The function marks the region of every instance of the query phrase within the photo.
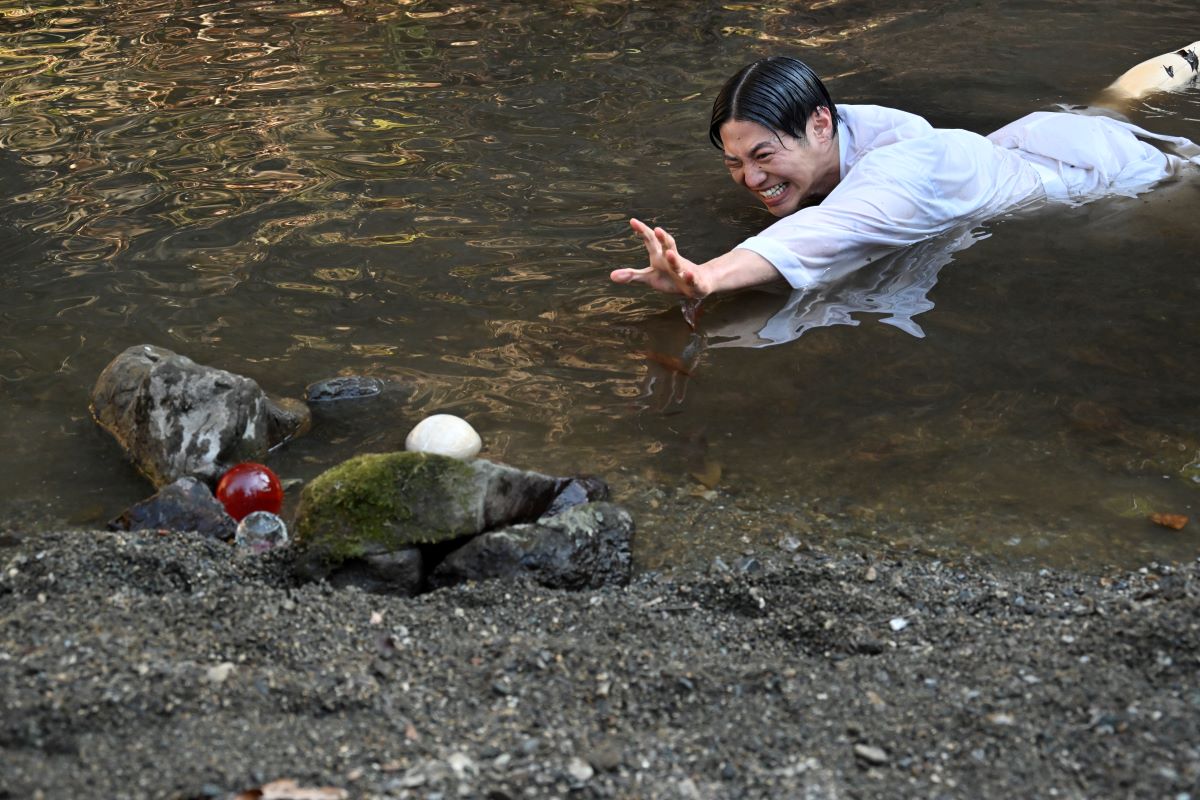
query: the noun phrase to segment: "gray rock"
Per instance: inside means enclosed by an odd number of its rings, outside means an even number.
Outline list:
[[[309,403],[327,403],[368,398],[377,396],[383,392],[384,382],[377,378],[366,376],[341,376],[313,383],[306,390],[306,398]]]
[[[371,593],[411,597],[421,592],[424,586],[424,560],[419,547],[410,547],[392,552],[366,555],[344,561],[328,574],[327,578],[330,584],[337,588],[356,587]]]
[[[432,454],[398,452],[357,456],[319,475],[303,489],[294,527],[295,540],[301,552],[298,566],[302,575],[317,577],[347,560],[398,551],[413,545],[443,542],[489,530],[499,526],[535,520],[545,512],[561,485],[560,479],[483,460],[468,462]]]
[[[569,479],[563,479],[563,484],[550,506],[546,511],[543,518],[554,516],[563,512],[575,506],[590,502],[607,501],[610,496],[610,491],[606,482],[600,478],[593,476],[579,476]]]
[[[109,530],[151,530],[194,531],[203,535],[225,541],[232,540],[238,525],[204,483],[192,477],[183,477],[166,486],[153,496],[132,506],[121,515],[109,523]]]
[[[533,524],[521,524],[479,535],[448,555],[430,574],[430,587],[439,588],[470,580],[528,577],[549,588],[582,589],[627,584],[631,573],[631,549],[634,523],[627,511],[611,503],[590,503],[575,507],[555,517]]]
[[[273,401],[250,379],[196,363],[166,349],[141,344],[123,351],[101,372],[90,398],[94,420],[117,439],[137,468],[158,488],[189,474],[213,484],[228,467],[243,461],[261,460],[272,447],[306,430],[310,419],[306,406],[296,401]]]

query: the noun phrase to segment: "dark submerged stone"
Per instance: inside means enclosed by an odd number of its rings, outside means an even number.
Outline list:
[[[306,390],[307,403],[323,404],[351,400],[359,400],[378,396],[383,392],[384,382],[380,379],[368,376],[341,376],[310,384]]]

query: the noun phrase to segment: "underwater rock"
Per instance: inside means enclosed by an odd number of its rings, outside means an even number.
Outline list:
[[[461,459],[472,459],[482,450],[482,441],[479,435],[466,420],[452,415],[444,414],[436,414],[422,420],[410,432],[406,438],[405,446],[406,450],[412,452],[436,454]]]
[[[577,590],[627,584],[631,574],[631,551],[634,522],[626,510],[609,503],[589,503],[574,507],[552,518],[533,524],[522,524],[479,535],[448,555],[430,574],[430,586],[439,588],[471,580],[529,578],[547,587]]]
[[[559,514],[571,508],[585,503],[609,500],[610,490],[608,484],[602,479],[596,476],[582,475],[566,480],[549,507],[543,515],[540,521]]]
[[[101,372],[90,398],[93,418],[118,441],[134,464],[158,488],[190,474],[212,484],[227,468],[239,462],[261,460],[269,449],[306,430],[311,419],[307,408],[297,401],[271,400],[252,379],[196,363],[167,349],[142,344],[123,351]]]
[[[307,403],[328,403],[369,398],[380,395],[384,388],[384,382],[377,378],[366,376],[342,376],[310,384],[306,390]]]
[[[500,526],[535,520],[546,511],[562,484],[560,479],[482,460],[467,462],[447,456],[407,452],[360,455],[328,470],[310,482],[302,492],[293,532],[299,552],[298,571],[307,577],[321,577],[346,560],[395,552],[413,545],[442,542],[474,534]]]
[[[108,524],[109,530],[149,530],[194,531],[202,535],[226,541],[234,538],[237,524],[204,483],[195,478],[188,476],[179,479],[163,488],[153,496],[132,506]]]

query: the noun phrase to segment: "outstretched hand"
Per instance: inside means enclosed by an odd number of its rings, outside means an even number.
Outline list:
[[[622,268],[611,272],[610,279],[618,284],[641,283],[657,291],[699,299],[709,293],[702,283],[702,278],[696,264],[685,258],[679,253],[674,238],[661,227],[651,228],[637,219],[630,219],[630,225],[642,239],[649,257],[649,266],[639,269]]]

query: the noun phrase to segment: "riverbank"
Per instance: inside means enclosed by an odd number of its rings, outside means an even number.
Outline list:
[[[408,600],[292,583],[282,555],[238,559],[222,544],[181,534],[82,532],[34,533],[0,543],[1,798],[227,798],[285,777],[307,787],[341,787],[349,797],[501,798],[1190,797],[1200,779],[1200,570],[1197,562],[1101,576],[1049,570],[1029,571],[897,553],[867,555],[851,550],[780,549],[725,572],[640,575],[630,587],[572,594],[524,584],[489,583],[450,589]]]

